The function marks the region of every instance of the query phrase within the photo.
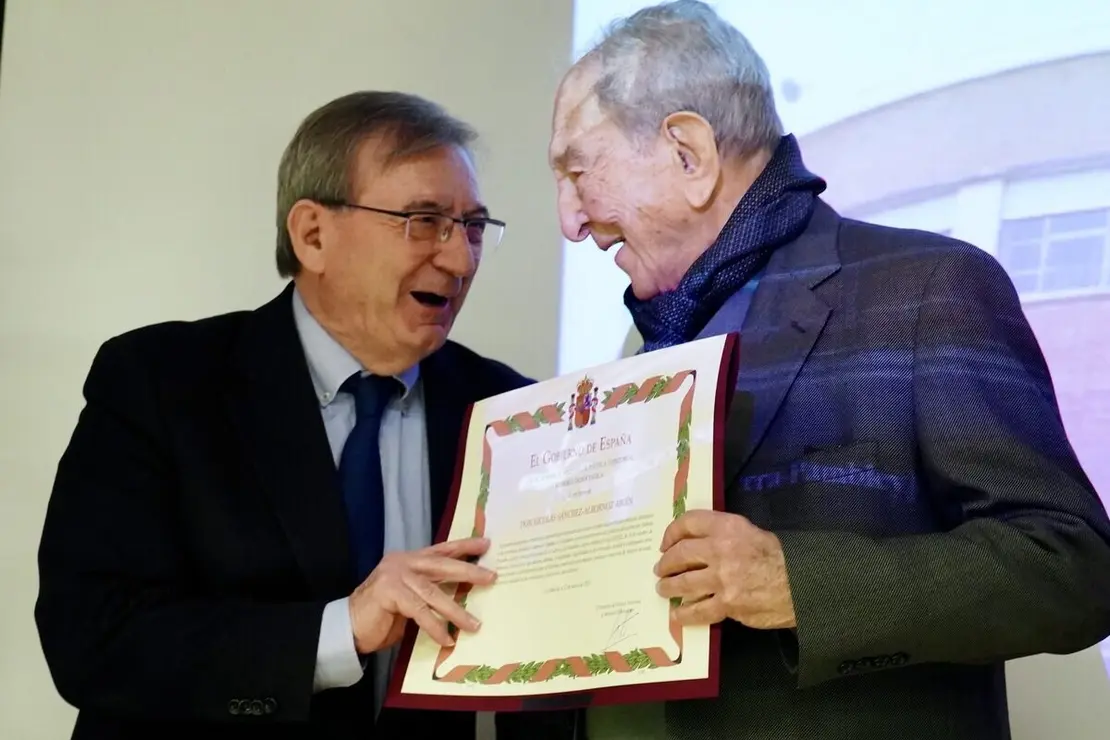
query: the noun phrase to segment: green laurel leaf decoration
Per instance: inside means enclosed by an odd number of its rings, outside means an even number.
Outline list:
[[[635,649],[622,656],[628,664],[634,670],[656,667],[647,654],[642,649]]]
[[[657,380],[650,389],[644,401],[647,402],[653,400],[661,396],[663,391],[670,380],[670,376],[663,376]]]
[[[540,662],[531,661],[520,664],[507,678],[507,682],[512,683],[526,683],[530,681],[542,665]]]
[[[599,675],[611,673],[613,669],[607,657],[602,654],[593,654],[584,658],[587,667],[592,675]]]
[[[684,420],[679,429],[677,440],[677,457],[680,464],[689,458],[690,450],[690,433],[691,419],[689,414]]]
[[[624,394],[617,405],[620,405],[626,403],[631,402],[639,392],[640,389],[638,385],[630,383]]]
[[[496,673],[496,669],[487,665],[473,667],[464,677],[462,682],[473,683],[484,683]]]
[[[577,678],[577,674],[573,670],[569,661],[567,660],[562,660],[551,674],[547,680],[553,679],[557,677],[563,676],[571,678]]]
[[[690,457],[690,429],[693,415],[688,413],[683,419],[679,428],[676,449],[677,459],[680,466]],[[677,518],[686,512],[687,485],[684,481],[683,486],[673,504],[673,517]]]
[[[490,471],[482,468],[480,476],[479,493],[477,503],[477,507],[484,509],[488,501],[490,484]]]
[[[479,490],[476,505],[478,511],[484,511],[489,497],[490,479],[490,471],[484,468],[480,472]],[[477,520],[472,530],[472,536],[476,537],[481,535],[478,529]]]
[[[539,661],[527,661],[519,664],[506,679],[507,683],[519,684],[531,682],[544,663]],[[606,655],[597,653],[581,657],[592,676],[612,673],[614,669]],[[632,670],[653,669],[658,668],[644,650],[636,648],[621,656]],[[491,666],[483,665],[472,668],[461,680],[468,683],[482,683],[488,680],[498,671]],[[560,677],[571,678],[579,678],[571,664],[571,659],[562,659],[544,681],[549,681]],[[672,604],[681,599],[671,599]]]

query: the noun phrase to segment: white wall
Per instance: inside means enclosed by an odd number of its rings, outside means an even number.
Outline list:
[[[552,95],[570,55],[571,2],[404,0],[195,0],[183,3],[132,0],[8,0],[0,78],[0,454],[0,737],[25,740],[67,737],[74,715],[56,696],[44,666],[31,614],[37,585],[34,557],[54,467],[80,407],[80,385],[97,345],[111,334],[158,320],[193,317],[260,304],[282,287],[272,267],[275,171],[282,149],[300,120],[315,107],[352,89],[401,89],[428,95],[478,127],[486,141],[480,169],[486,200],[510,224],[502,246],[484,263],[454,336],[538,376],[554,373],[560,240],[546,158]]]

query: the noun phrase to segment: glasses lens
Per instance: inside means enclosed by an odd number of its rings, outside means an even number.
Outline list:
[[[433,214],[415,214],[409,217],[408,234],[409,238],[420,241],[430,241],[438,239],[445,228],[443,218]]]
[[[453,229],[457,224],[450,217],[434,214],[411,214],[408,219],[408,237],[415,241],[445,241],[450,238]],[[480,248],[495,248],[502,240],[504,227],[498,224],[491,223],[484,219],[467,220],[461,227],[466,240],[471,247]]]
[[[471,245],[486,248],[495,248],[501,241],[504,230],[502,226],[482,220],[467,222],[466,227],[467,240]]]

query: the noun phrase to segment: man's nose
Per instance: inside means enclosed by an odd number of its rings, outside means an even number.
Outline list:
[[[568,240],[578,242],[586,238],[589,232],[587,227],[588,218],[583,209],[581,200],[575,188],[567,181],[559,183],[557,204],[562,232]]]

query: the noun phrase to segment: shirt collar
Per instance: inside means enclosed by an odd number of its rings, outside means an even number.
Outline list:
[[[355,372],[367,373],[358,361],[324,329],[307,308],[298,291],[294,289],[292,298],[294,321],[303,348],[316,395],[321,406],[325,407],[334,401],[342,384]],[[403,385],[402,401],[407,400],[419,376],[419,364],[393,376]]]

